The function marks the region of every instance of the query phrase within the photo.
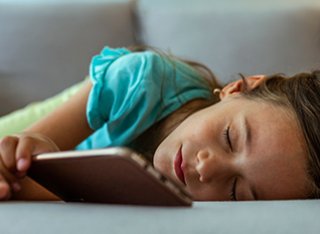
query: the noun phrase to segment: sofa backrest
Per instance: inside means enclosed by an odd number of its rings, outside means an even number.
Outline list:
[[[262,0],[140,0],[133,1],[127,0],[24,0],[0,0],[0,99],[1,103],[0,116],[32,102],[44,99],[81,80],[88,74],[88,67],[91,57],[100,51],[104,45],[116,47],[141,43],[151,45],[185,58],[202,62],[210,67],[223,84],[238,78],[238,72],[245,75],[256,74],[269,74],[281,72],[289,75],[294,73],[320,68],[320,0],[273,0],[268,1]]]
[[[104,45],[117,46],[129,45],[135,43],[132,21],[132,11],[131,2],[123,0],[119,1],[115,0],[101,1],[73,1],[69,3],[65,1],[52,2],[32,0],[25,2],[13,0],[15,1],[0,1],[0,100],[1,104],[0,115],[4,114],[21,107],[31,102],[42,100],[83,79],[88,73],[88,68],[91,57],[100,51]]]
[[[295,0],[279,0],[275,1],[255,0],[223,0],[177,0],[173,1],[167,0],[160,1],[154,0],[140,0],[138,7],[138,16],[140,36],[140,42],[169,51],[179,56],[202,62],[210,67],[222,83],[239,78],[238,73],[243,73],[244,75],[259,74],[285,73],[289,75],[294,73],[316,69],[320,69],[320,0],[299,1]]]

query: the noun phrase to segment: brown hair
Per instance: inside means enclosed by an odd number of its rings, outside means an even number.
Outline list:
[[[277,105],[285,106],[292,110],[298,121],[299,126],[303,134],[308,157],[307,166],[309,178],[313,186],[313,190],[309,198],[320,198],[320,117],[320,71],[316,71],[309,73],[300,73],[291,77],[287,77],[281,74],[278,74],[270,76],[259,86],[251,90],[246,90],[243,94],[244,97],[255,99],[258,98],[271,102]]]

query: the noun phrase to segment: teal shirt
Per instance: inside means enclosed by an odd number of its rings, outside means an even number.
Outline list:
[[[199,98],[212,99],[212,92],[206,82],[195,69],[188,65],[151,51],[139,52],[132,52],[124,48],[113,49],[107,47],[102,50],[101,54],[93,57],[90,67],[90,75],[93,86],[88,98],[87,109],[87,119],[90,126],[95,132],[75,148],[79,150],[108,147],[113,146],[126,146],[151,126],[179,108],[188,101]]]

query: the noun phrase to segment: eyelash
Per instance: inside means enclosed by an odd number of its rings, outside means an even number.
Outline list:
[[[224,134],[225,140],[228,146],[229,146],[232,152],[232,149],[233,151],[231,142],[230,138],[230,134],[229,133],[230,127],[229,126],[224,130]]]
[[[236,194],[236,188],[237,178],[235,178],[232,184],[232,187],[230,193],[230,199],[233,201],[237,201]],[[232,147],[229,131],[230,131],[230,126],[229,126],[224,130],[224,134],[225,140],[228,146],[230,147],[231,151],[233,150]]]
[[[230,199],[233,201],[237,201],[236,194],[236,188],[237,178],[235,178],[233,183],[232,186],[230,193]]]

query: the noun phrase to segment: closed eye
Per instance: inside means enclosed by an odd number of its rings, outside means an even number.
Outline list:
[[[224,134],[225,140],[228,146],[231,150],[232,152],[233,150],[232,143],[230,137],[230,126],[229,126],[224,130]]]
[[[238,200],[236,194],[237,179],[237,177],[236,177],[233,182],[232,185],[231,191],[230,194],[230,198],[232,201],[236,201]]]

